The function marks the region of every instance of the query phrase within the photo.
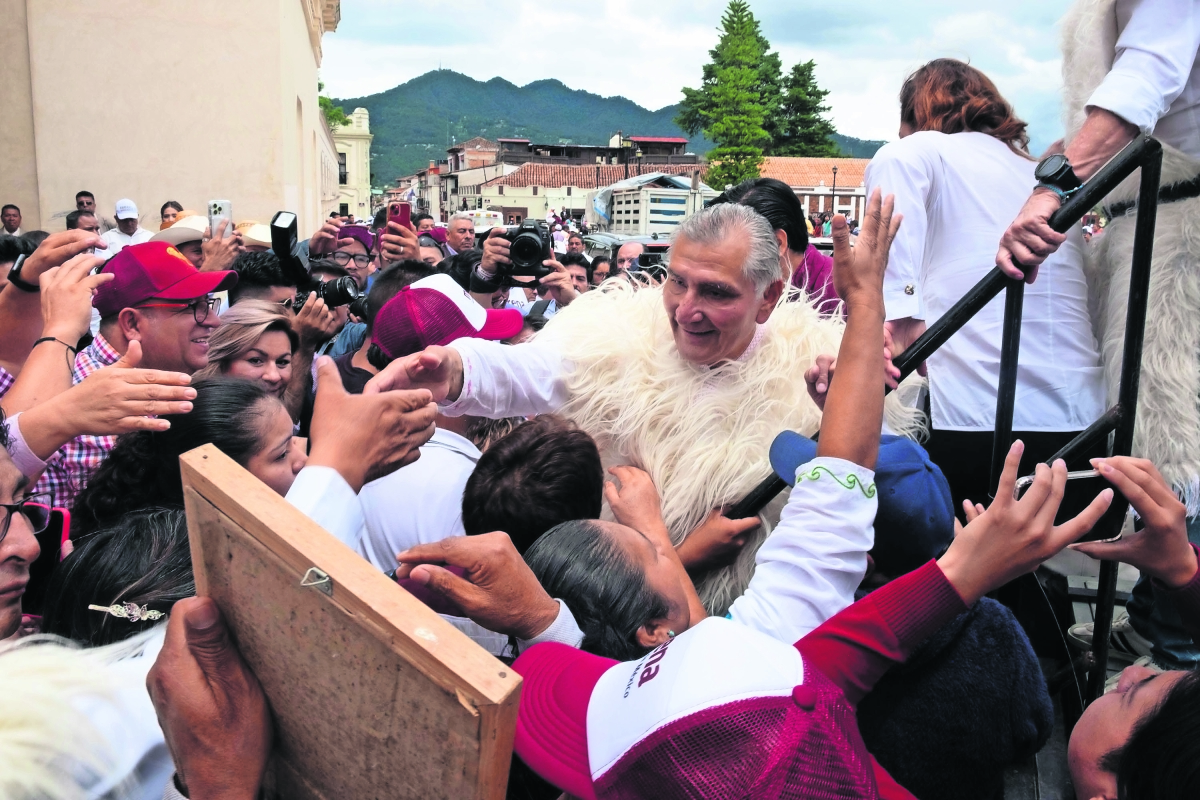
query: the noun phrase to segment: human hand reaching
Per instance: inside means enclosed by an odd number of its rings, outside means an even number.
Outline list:
[[[331,358],[321,357],[318,362],[316,398],[310,432],[311,449],[307,464],[311,466],[327,466],[337,470],[357,494],[363,485],[417,460],[420,448],[434,433],[436,409],[427,390],[385,391],[373,394],[353,395],[345,392],[338,369]]]
[[[835,289],[846,305],[848,314],[852,314],[855,306],[861,304],[883,312],[882,286],[891,244],[902,222],[902,215],[894,214],[894,198],[889,194],[885,199],[877,187],[870,196],[860,233],[854,247],[850,246],[850,230],[844,215],[835,215],[831,224],[834,249],[833,277]]]
[[[1059,526],[1053,524],[1065,490],[1067,471],[1064,461],[1058,459],[1051,468],[1042,463],[1037,466],[1033,483],[1020,500],[1014,498],[1015,483],[1024,446],[1018,441],[1009,450],[994,502],[959,532],[947,551],[937,562],[966,604],[970,604],[988,592],[1030,571],[1091,529],[1110,505],[1113,495],[1112,489],[1104,491],[1079,515]]]
[[[41,274],[40,291],[43,322],[42,336],[55,338],[72,345],[76,344],[90,328],[93,296],[99,287],[115,278],[113,273],[91,274],[92,270],[104,262],[101,258],[87,254],[81,254],[71,258],[60,267],[52,267]]]
[[[1198,568],[1196,553],[1189,541],[1187,533],[1186,507],[1177,497],[1150,460],[1127,457],[1116,457],[1104,459],[1092,459],[1092,465],[1126,497],[1143,522],[1143,529],[1113,542],[1072,543],[1071,548],[1097,559],[1127,563],[1173,588],[1179,588],[1190,582]]]
[[[363,394],[368,395],[380,392],[399,389],[426,389],[431,393],[434,403],[453,402],[459,398],[463,385],[463,366],[461,358],[457,351],[451,347],[431,346],[424,350],[395,360],[366,384]]]
[[[559,604],[548,595],[505,533],[494,532],[480,535],[446,538],[434,543],[419,545],[396,555],[401,566],[395,574],[398,579],[411,578],[455,602],[470,619],[488,630],[529,640],[544,632],[558,617]],[[439,565],[452,565],[464,569],[464,577],[459,577]]]
[[[234,261],[245,249],[242,234],[236,231],[226,238],[225,234],[226,228],[234,223],[224,218],[218,225],[215,233],[209,230],[210,235],[202,244],[201,249],[203,257],[200,270],[204,272],[221,271],[230,269]]]
[[[620,481],[620,489],[612,480],[604,483],[604,495],[617,521],[652,538],[665,539],[654,543],[673,547],[662,518],[659,495],[649,474],[643,470],[630,466],[613,466],[607,471]]]
[[[551,267],[554,271],[550,274],[539,278],[539,285],[546,290],[547,295],[556,302],[558,306],[563,307],[574,301],[578,297],[573,285],[571,277],[565,266],[554,259],[543,260],[543,266]]]
[[[411,225],[406,227],[395,221],[389,221],[380,240],[380,244],[385,262],[392,262],[409,259],[420,260],[420,248],[418,235]]]
[[[310,292],[303,305],[293,321],[293,326],[302,347],[311,351],[322,342],[336,334],[338,330],[338,320],[336,315],[326,304],[323,298],[318,298],[315,292]]]
[[[702,524],[691,532],[676,549],[683,566],[689,571],[706,570],[726,565],[734,561],[748,542],[749,534],[762,524],[758,516],[740,519],[732,519],[725,517],[723,509],[713,509]]]
[[[320,255],[334,252],[337,247],[337,239],[341,228],[343,224],[339,218],[328,218],[323,224],[312,236],[309,241],[309,249],[310,255]]]

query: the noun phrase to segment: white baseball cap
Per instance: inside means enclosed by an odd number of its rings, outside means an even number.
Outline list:
[[[139,217],[138,209],[132,200],[126,198],[117,201],[115,208],[115,218],[119,220],[124,219],[135,219]]]

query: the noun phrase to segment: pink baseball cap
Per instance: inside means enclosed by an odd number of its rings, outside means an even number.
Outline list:
[[[524,677],[515,738],[515,751],[534,771],[569,794],[588,800],[616,798],[804,798],[814,800],[879,797],[872,762],[856,725],[855,712],[839,688],[815,668],[804,664],[800,651],[763,633],[724,618],[709,618],[633,662],[618,662],[557,644],[540,644],[523,653],[512,666]]]
[[[337,238],[339,242],[348,239],[353,239],[357,240],[364,245],[368,253],[372,252],[375,240],[374,236],[368,227],[360,225],[344,225],[339,230]]]
[[[445,345],[457,339],[466,337],[496,340],[509,338],[522,330],[523,318],[517,309],[485,309],[465,290],[447,274],[437,274],[422,279],[402,289],[380,309],[372,323],[372,341],[390,358],[399,358],[435,345]]]
[[[232,287],[238,281],[238,274],[233,271],[200,272],[172,245],[162,241],[151,241],[125,247],[106,262],[100,273],[110,273],[116,276],[113,280],[100,286],[93,297],[93,305],[103,318],[117,313],[126,308],[132,308],[152,298],[172,300],[190,300]]]

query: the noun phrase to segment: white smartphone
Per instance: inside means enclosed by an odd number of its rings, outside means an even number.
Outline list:
[[[230,238],[234,232],[234,225],[232,217],[232,205],[230,200],[210,200],[208,207],[208,214],[211,237],[217,236],[218,227],[222,220],[227,221],[222,238]]]

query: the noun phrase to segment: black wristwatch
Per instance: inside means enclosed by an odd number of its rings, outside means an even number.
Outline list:
[[[1064,154],[1054,154],[1045,158],[1037,165],[1034,175],[1038,182],[1037,188],[1045,188],[1054,192],[1063,202],[1083,185],[1075,174],[1069,161]]]
[[[20,254],[8,273],[8,282],[18,289],[25,292],[32,293],[40,291],[40,286],[21,279],[20,274],[26,258],[26,254]]]

